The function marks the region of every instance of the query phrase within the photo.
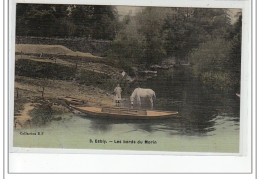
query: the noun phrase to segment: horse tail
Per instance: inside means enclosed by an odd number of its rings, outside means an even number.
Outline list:
[[[154,91],[153,95],[156,100],[156,96]]]

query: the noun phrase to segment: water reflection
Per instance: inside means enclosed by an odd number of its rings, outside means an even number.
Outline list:
[[[120,125],[125,124],[132,127],[135,131],[139,130],[151,133],[158,132],[162,132],[167,134],[168,135],[201,135],[212,130],[212,126],[214,126],[214,121],[209,122],[205,123],[202,122],[192,121],[183,120],[180,116],[171,119],[155,120],[157,119],[151,120],[147,120],[137,119],[133,120],[115,119],[110,119],[90,118],[86,116],[84,117],[86,120],[90,120],[90,128],[95,131],[104,133],[108,132],[114,129],[112,129],[114,125]]]
[[[192,135],[203,134],[214,130],[215,121],[212,121],[216,116],[226,114],[227,116],[239,118],[239,98],[236,97],[235,94],[225,93],[208,88],[202,85],[201,82],[191,75],[188,69],[179,69],[181,70],[165,71],[160,71],[155,79],[149,80],[143,85],[147,86],[151,86],[156,92],[158,97],[156,105],[157,109],[172,110],[178,110],[181,118],[181,123],[184,133]]]

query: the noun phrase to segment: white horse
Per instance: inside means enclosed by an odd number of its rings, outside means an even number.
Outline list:
[[[143,98],[148,97],[151,103],[151,108],[153,108],[153,96],[155,99],[156,95],[155,97],[155,92],[151,89],[136,88],[133,92],[131,96],[130,95],[131,106],[133,107],[134,100],[135,98],[137,99],[137,103],[141,106],[141,98]]]

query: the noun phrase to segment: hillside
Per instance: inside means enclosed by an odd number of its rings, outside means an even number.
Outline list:
[[[47,45],[29,44],[16,44],[15,47],[15,52],[19,53],[30,54],[44,54],[59,55],[76,56],[81,57],[98,58],[103,58],[101,57],[95,56],[89,53],[78,52],[78,51],[75,52],[61,45]]]
[[[45,124],[46,120],[51,116],[38,116],[39,110],[46,107],[46,113],[56,116],[52,119],[60,119],[59,114],[62,113],[70,113],[67,106],[61,99],[67,96],[74,98],[83,100],[85,104],[93,106],[114,106],[112,91],[118,83],[126,83],[121,75],[120,70],[112,65],[106,64],[106,59],[101,57],[95,56],[89,53],[75,52],[61,45],[43,45],[21,44],[16,44],[15,71],[15,113],[14,128],[26,128],[35,125],[40,125]]]

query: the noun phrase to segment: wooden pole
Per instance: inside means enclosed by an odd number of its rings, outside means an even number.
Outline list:
[[[19,97],[19,89],[17,87],[17,95],[16,96],[18,100]]]
[[[43,87],[42,94],[42,98],[44,98],[44,93],[45,87],[43,85],[42,89]]]

